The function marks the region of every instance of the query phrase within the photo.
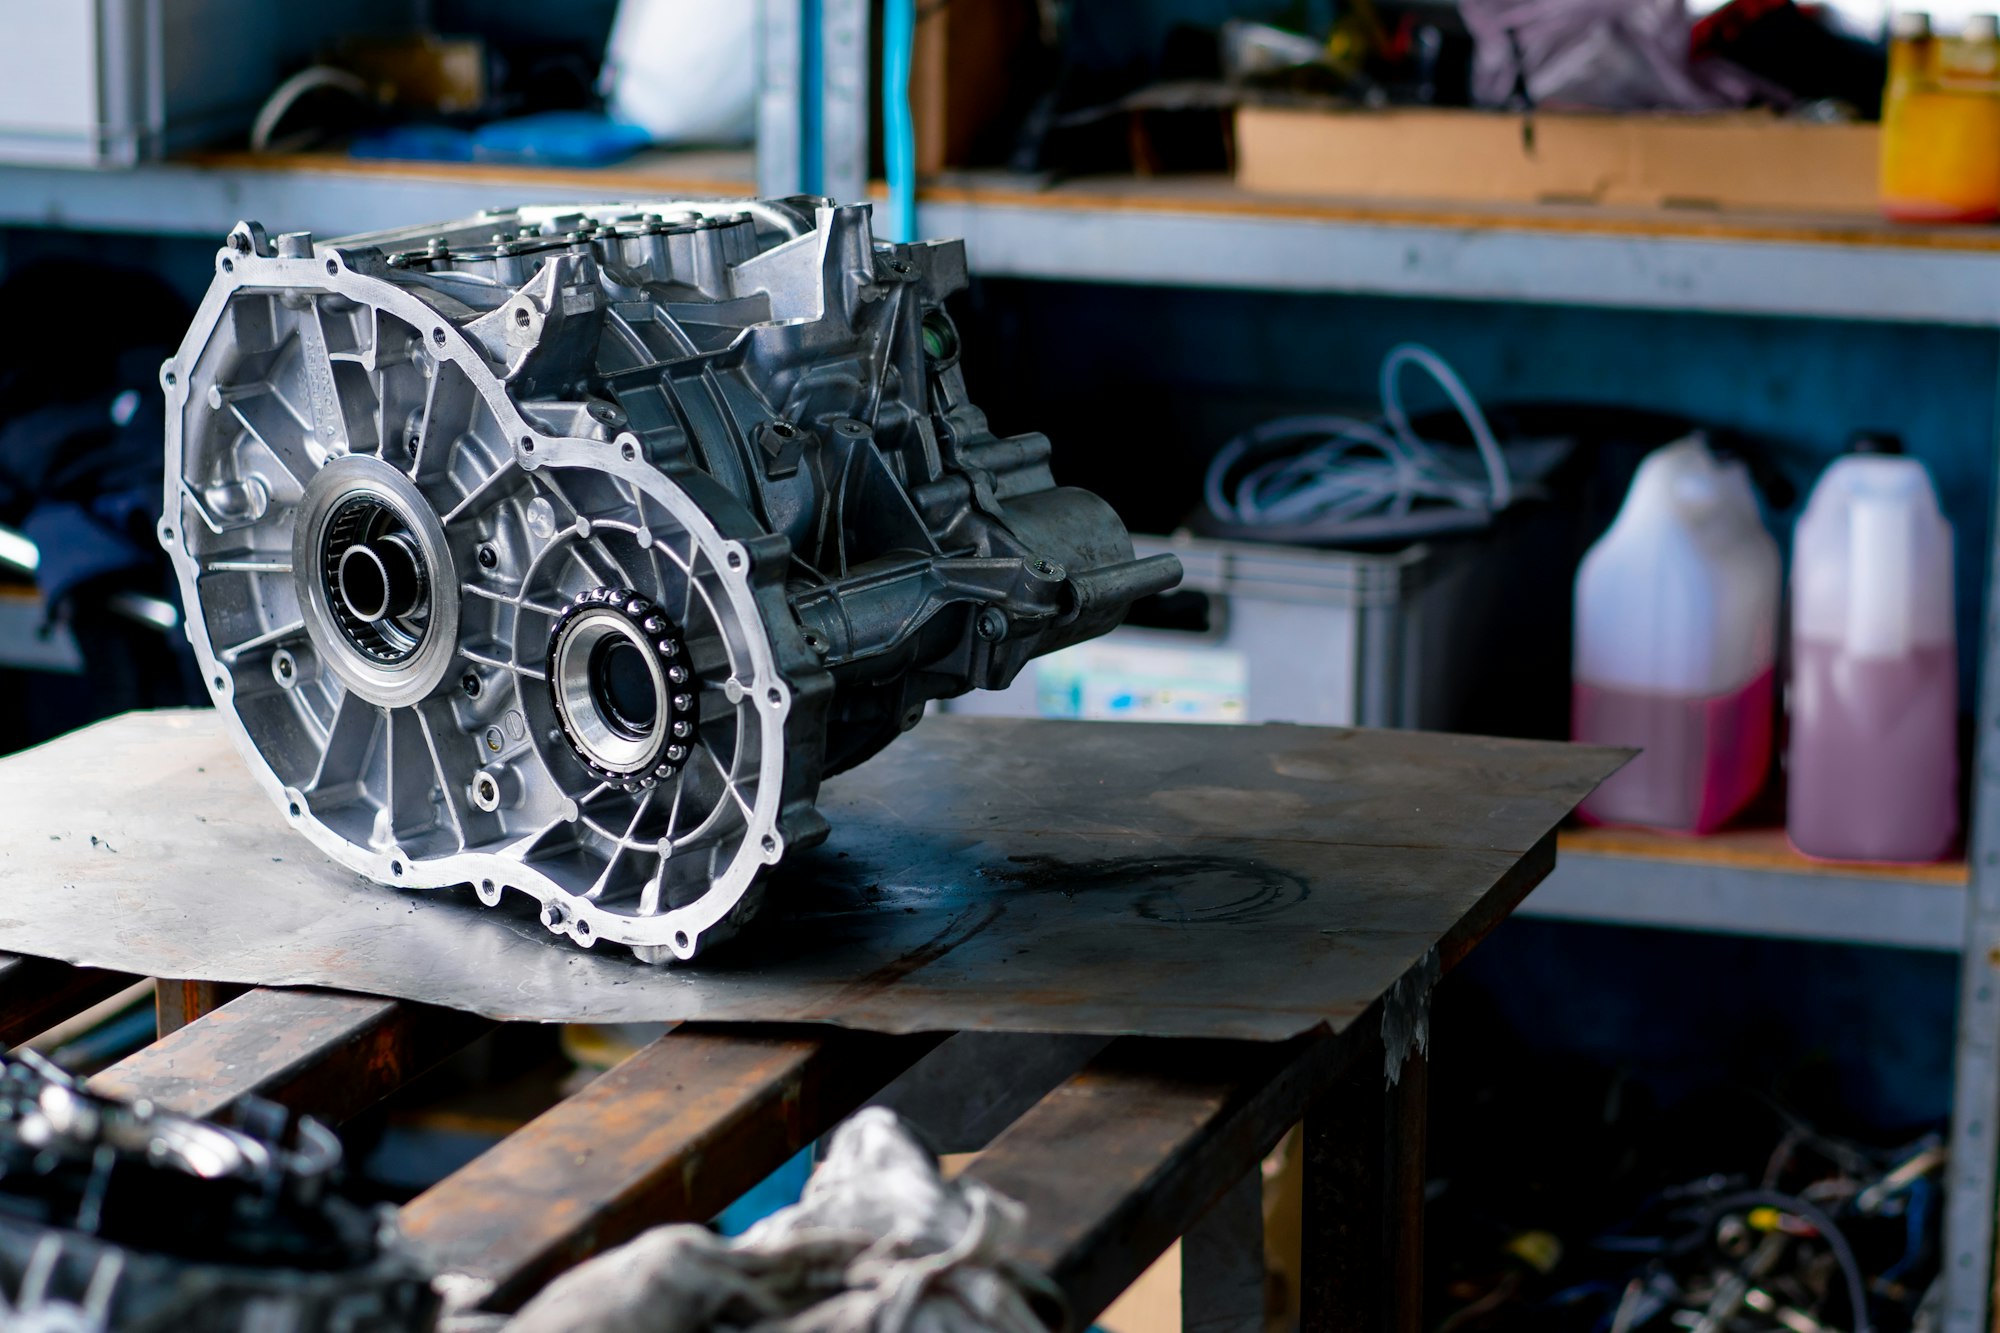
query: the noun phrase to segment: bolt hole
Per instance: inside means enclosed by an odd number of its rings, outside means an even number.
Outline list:
[[[516,307],[513,314],[514,322],[518,327],[525,328],[530,324],[532,318],[529,311],[524,307]]]
[[[776,854],[778,845],[775,837],[767,834],[763,838],[761,843],[763,851],[769,854]]]
[[[445,331],[442,327],[437,327],[432,330],[432,339],[435,344],[439,346],[445,346],[447,339],[447,335]]]
[[[170,541],[175,539],[175,531],[170,527],[163,529],[163,535],[165,539]]]
[[[330,275],[337,276],[339,272],[339,265],[337,261],[333,259],[328,259],[325,264],[326,271]]]
[[[176,372],[172,370],[169,370],[164,373],[164,381],[167,387],[171,388],[177,385],[178,379]]]
[[[743,565],[743,557],[740,551],[731,550],[727,553],[726,560],[727,566],[732,570],[740,570]]]
[[[404,873],[404,866],[400,859],[392,862],[390,867],[392,876],[397,877],[401,877]]]
[[[288,812],[291,817],[296,818],[302,816],[302,810],[301,805],[295,801],[288,804]]]
[[[216,690],[223,690],[226,686],[225,678],[219,674],[213,678],[213,685]]]
[[[225,257],[220,260],[220,268],[226,273],[232,273],[235,267],[232,259]]]
[[[468,672],[461,679],[461,689],[468,698],[478,698],[482,691],[483,686],[480,678],[476,673]]]
[[[771,430],[774,435],[786,439],[792,438],[796,433],[796,428],[788,422],[780,421],[772,423]]]
[[[766,697],[769,704],[775,707],[783,704],[783,696],[781,691],[777,688],[773,687],[767,691]]]
[[[478,563],[484,568],[491,569],[496,567],[499,561],[497,550],[491,543],[480,545],[477,552]]]
[[[691,939],[685,931],[677,931],[674,936],[674,944],[677,951],[686,952],[691,949]]]
[[[532,437],[527,437],[523,436],[520,442],[520,450],[525,453],[533,453],[535,448],[535,443]]]
[[[586,937],[590,935],[591,929],[588,921],[582,920],[577,920],[575,927],[575,932],[578,937]]]
[[[621,455],[627,461],[635,461],[638,456],[638,451],[636,446],[627,441],[621,448]]]

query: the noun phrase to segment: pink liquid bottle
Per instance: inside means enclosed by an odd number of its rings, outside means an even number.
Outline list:
[[[1572,736],[1580,741],[1641,747],[1638,757],[1596,791],[1580,808],[1587,820],[1703,834],[1721,826],[1754,798],[1767,777],[1773,750],[1774,682],[1781,574],[1778,547],[1762,524],[1747,472],[1741,462],[1719,459],[1698,434],[1656,451],[1643,461],[1612,526],[1586,554],[1575,583]]]
[[[1788,695],[1789,720],[1787,832],[1795,847],[1810,856],[1841,860],[1918,862],[1941,859],[1952,852],[1958,836],[1958,698],[1953,587],[1953,536],[1924,465],[1901,454],[1895,437],[1871,436],[1829,466],[1816,485],[1795,535],[1792,572],[1792,672]]]

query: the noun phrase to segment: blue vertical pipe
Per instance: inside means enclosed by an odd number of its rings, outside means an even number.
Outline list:
[[[884,149],[888,191],[887,239],[902,242],[915,240],[916,142],[909,93],[916,19],[916,0],[885,0],[883,28],[883,105]]]
[[[825,93],[820,0],[799,0],[800,39],[800,179],[796,188],[807,194],[824,193],[823,105]]]

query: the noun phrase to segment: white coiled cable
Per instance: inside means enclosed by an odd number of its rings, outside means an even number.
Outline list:
[[[1340,416],[1294,416],[1267,422],[1227,443],[1209,466],[1204,487],[1207,507],[1217,520],[1238,526],[1312,526],[1335,538],[1343,525],[1405,517],[1426,501],[1486,516],[1512,504],[1515,489],[1505,456],[1475,400],[1449,365],[1428,347],[1408,342],[1390,349],[1378,374],[1383,417],[1374,423]],[[1401,371],[1410,364],[1421,367],[1439,385],[1468,426],[1487,475],[1472,478],[1452,468],[1411,426],[1402,400]],[[1251,469],[1230,486],[1230,473],[1247,458],[1292,442],[1303,444]]]

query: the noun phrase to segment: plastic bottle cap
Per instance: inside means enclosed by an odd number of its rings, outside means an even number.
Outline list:
[[[1928,37],[1931,32],[1930,16],[1925,11],[1901,11],[1894,15],[1891,22],[1891,37],[1902,39],[1918,39]]]
[[[1899,456],[1905,452],[1903,441],[1896,433],[1885,431],[1861,431],[1852,436],[1848,446],[1849,452],[1857,454]]]

